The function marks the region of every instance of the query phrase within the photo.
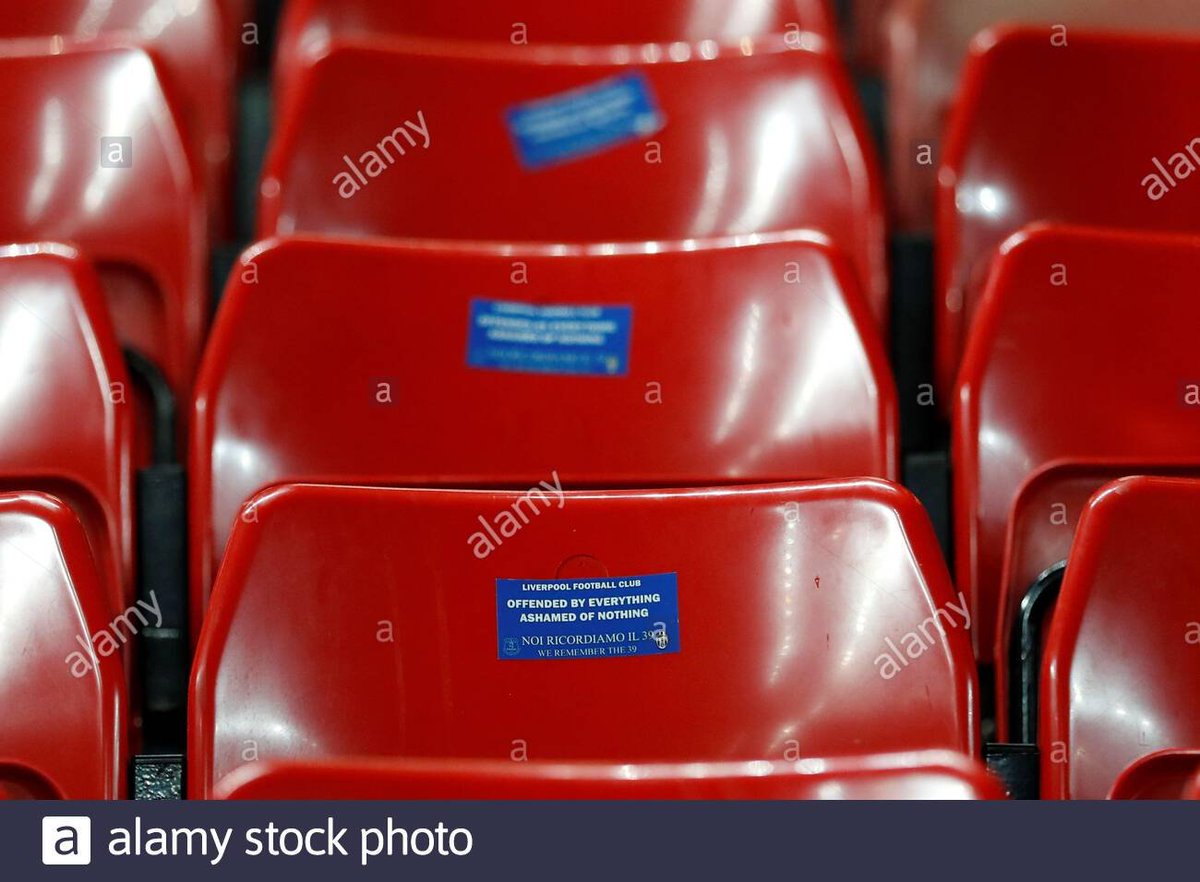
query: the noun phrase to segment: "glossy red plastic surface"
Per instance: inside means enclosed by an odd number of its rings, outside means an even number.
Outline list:
[[[231,32],[241,36],[243,32],[243,26],[251,23],[258,24],[256,14],[256,0],[216,0],[218,6],[227,25],[231,28]],[[262,40],[261,25],[258,29],[259,40]],[[286,5],[290,5],[293,0],[287,0]]]
[[[0,494],[0,709],[0,775],[5,787],[37,796],[58,795],[68,799],[106,799],[123,797],[126,769],[124,677],[119,654],[101,655],[86,638],[107,626],[110,616],[82,527],[69,508],[53,497],[38,493]]]
[[[163,2],[159,0],[119,0],[97,4],[94,0],[43,0],[22,5],[20,13],[0,17],[0,39],[15,38],[61,37],[74,40],[148,48],[161,63],[169,94],[178,97],[180,116],[186,126],[195,157],[203,164],[205,184],[213,210],[213,220],[223,222],[228,209],[229,163],[231,155],[235,52],[238,44],[229,40],[229,31],[217,0],[188,0],[184,2]],[[126,97],[135,97],[137,89],[129,88]]]
[[[1187,404],[1188,385],[1200,382],[1194,363],[1193,323],[1200,322],[1200,307],[1191,282],[1200,272],[1200,238],[1121,233],[1073,228],[1038,228],[1009,241],[998,257],[968,348],[959,380],[953,439],[958,586],[971,595],[980,623],[974,634],[981,658],[991,658],[1000,591],[1006,532],[1018,495],[1026,481],[1048,466],[1073,462],[1156,469],[1200,465],[1200,409]],[[1069,284],[1059,287],[1052,282],[1055,264],[1065,265]],[[1072,503],[1070,496],[1050,502]]]
[[[830,238],[851,257],[881,325],[888,314],[881,182],[842,62],[812,33],[799,46],[781,36],[739,43],[629,47],[531,47],[469,50],[420,40],[337,44],[305,74],[297,100],[284,108],[264,171],[260,217],[263,236],[301,232],[507,242],[583,243],[671,241],[809,228]],[[645,74],[666,123],[657,134],[533,172],[522,167],[504,120],[508,108],[634,72]],[[348,163],[362,159],[407,119],[416,122],[419,110],[429,134],[401,156],[391,147],[384,151],[396,161],[366,181],[360,192],[345,198]]]
[[[0,800],[34,799],[41,800],[60,800],[66,797],[45,776],[24,763],[0,757]]]
[[[1198,772],[1187,785],[1182,793],[1181,798],[1191,800],[1200,800],[1200,772]]]
[[[1196,799],[1189,791],[1193,780],[1200,776],[1200,750],[1164,750],[1142,757],[1122,772],[1113,786],[1108,798],[1113,799],[1161,800],[1168,799]]]
[[[227,799],[276,800],[317,799],[360,800],[612,799],[929,800],[1004,799],[1000,783],[975,761],[955,752],[925,752],[783,762],[762,761],[647,766],[464,760],[386,760],[296,764],[249,764],[238,769],[220,783],[216,796]]]
[[[115,610],[124,609],[133,593],[131,451],[132,416],[131,393],[122,357],[109,322],[99,284],[89,265],[72,248],[46,244],[0,248],[0,432],[0,490],[45,490],[70,504],[85,526],[109,604]]]
[[[1200,64],[1200,40],[1089,34],[1071,29],[1068,48],[1053,45],[1044,27],[982,36],[965,72],[963,89],[947,138],[938,191],[938,294],[935,304],[937,378],[941,389],[952,388],[967,332],[980,305],[983,285],[994,251],[1005,238],[1030,223],[1045,221],[1150,231],[1200,232],[1200,175],[1178,178],[1158,200],[1150,198],[1157,161],[1184,170],[1177,156],[1200,170],[1200,147],[1191,92],[1179,84],[1189,83]]]
[[[482,521],[524,497],[518,492],[419,490],[288,485],[258,496],[233,533],[198,647],[191,694],[189,788],[194,796],[208,796],[216,782],[242,763],[249,742],[263,762],[364,756],[511,759],[515,749],[536,760],[642,763],[782,759],[798,744],[817,756],[932,749],[973,753],[977,745],[975,673],[968,637],[948,606],[957,604],[927,517],[917,500],[895,485],[865,480],[716,490],[571,492],[489,555],[478,559],[471,540]],[[681,652],[653,657],[498,661],[495,578],[619,577],[668,572],[678,574]],[[898,645],[908,646],[909,659],[879,661]],[[911,637],[923,627],[929,638],[918,653]]]
[[[895,390],[878,335],[848,263],[828,246],[809,240],[783,239],[769,244],[690,243],[698,249],[590,255],[579,249],[428,249],[385,241],[281,240],[255,248],[232,276],[197,387],[191,490],[196,624],[231,526],[245,500],[267,485],[298,480],[407,486],[527,487],[557,472],[565,487],[683,486],[862,476],[897,477]],[[468,367],[466,355],[470,302],[479,297],[543,304],[625,304],[633,308],[629,373],[611,377],[516,373]]]
[[[242,22],[247,22],[253,19],[254,0],[217,0],[219,6],[229,21]]]
[[[851,49],[853,57],[858,65],[872,71],[880,69],[883,65],[885,46],[884,36],[887,17],[896,0],[850,0],[853,40]]]
[[[422,37],[519,45],[523,37],[530,44],[603,45],[737,40],[798,29],[815,32],[827,38],[837,36],[833,12],[826,0],[725,0],[720,5],[700,0],[664,0],[651,4],[627,0],[596,4],[565,5],[554,0],[447,0],[441,3],[415,4],[382,3],[371,0],[294,0],[289,4],[279,41],[286,51],[320,50],[320,43],[347,37]]]
[[[827,0],[722,0],[721,4],[695,0],[614,0],[601,4],[565,4],[558,0],[441,0],[435,3],[402,3],[373,0],[293,0],[286,5],[277,43],[275,80],[277,97],[291,92],[297,76],[339,38],[418,37],[441,40],[478,41],[508,46],[557,44],[602,45],[714,41],[727,42],[774,33],[816,32],[829,41],[836,37],[836,21]]]
[[[919,145],[931,145],[935,158],[945,136],[951,108],[962,78],[964,65],[972,38],[992,25],[1003,23],[1039,24],[1043,41],[1065,39],[1068,47],[1074,44],[1075,28],[1101,28],[1124,32],[1150,31],[1171,34],[1200,30],[1200,6],[1193,0],[1157,0],[1147,3],[1132,3],[1127,0],[893,0],[887,21],[885,39],[888,119],[891,172],[897,222],[902,229],[925,232],[933,229],[937,166],[918,163]],[[1049,25],[1062,25],[1067,31],[1052,30]],[[1078,100],[1067,105],[1075,114]]]
[[[78,49],[53,55],[26,54],[0,58],[0,79],[7,97],[0,125],[7,160],[0,172],[0,242],[56,240],[74,244],[97,266],[107,291],[110,309],[121,342],[138,348],[162,367],[178,391],[187,388],[197,356],[207,309],[205,286],[207,266],[203,193],[195,181],[178,122],[162,90],[150,56],[138,49]],[[107,137],[132,138],[132,167],[101,167],[101,139]]]
[[[1051,626],[1043,672],[1039,744],[1061,744],[1055,756],[1043,749],[1041,778],[1043,798],[1104,798],[1121,774],[1134,761],[1159,750],[1200,746],[1200,614],[1200,552],[1194,539],[1200,531],[1200,481],[1139,476],[1114,482],[1095,496],[1081,518]]]
[[[1137,475],[1200,475],[1200,462],[1194,453],[1176,469],[1161,461],[1152,463],[1110,456],[1092,461],[1059,461],[1038,470],[1022,485],[1010,512],[1004,548],[994,658],[1005,662],[995,667],[997,707],[1006,707],[1008,699],[1008,660],[1014,626],[1020,613],[1022,599],[1043,573],[1060,562],[1067,560],[1079,518],[1093,495],[1103,486],[1122,477]],[[1006,715],[1001,713],[997,719],[998,740],[1012,740]]]

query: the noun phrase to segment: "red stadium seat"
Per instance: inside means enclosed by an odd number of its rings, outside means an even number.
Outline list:
[[[533,493],[288,485],[259,495],[234,530],[198,647],[191,692],[188,781],[193,796],[211,796],[215,783],[246,761],[307,761],[354,757],[468,758],[661,763],[791,759],[796,749],[815,756],[934,749],[973,753],[978,745],[975,677],[961,595],[954,595],[927,517],[914,497],[892,484],[864,480],[731,489],[567,492],[492,551],[479,554],[481,530]],[[511,576],[615,589],[651,572],[677,586],[678,612],[661,625],[674,641],[633,657],[509,658],[525,645],[498,636],[498,621],[508,614],[501,589]],[[535,649],[531,651],[598,656],[596,650]]]
[[[103,598],[114,611],[121,610],[132,600],[133,582],[131,452],[132,414],[125,368],[109,322],[99,284],[88,264],[75,252],[61,245],[41,245],[0,247],[0,453],[0,490],[42,490],[51,492],[70,505],[84,525],[105,591]]]
[[[718,799],[925,800],[1004,799],[1000,783],[975,761],[955,753],[933,751],[833,759],[806,759],[793,762],[761,761],[649,766],[543,763],[476,760],[387,760],[292,764],[255,763],[242,766],[219,783],[218,798],[248,800],[334,799],[338,800],[635,799],[645,800]]]
[[[969,325],[973,322],[994,249],[1007,237],[1028,224],[1042,221],[1154,231],[1200,232],[1200,180],[1186,180],[1187,168],[1200,169],[1200,145],[1189,92],[1180,88],[1200,65],[1200,40],[1070,33],[1068,48],[1053,45],[1044,27],[982,36],[967,67],[962,95],[952,121],[939,178],[938,233],[938,291],[935,312],[938,381],[941,389],[951,389]]]
[[[1136,761],[1121,773],[1109,794],[1110,799],[1161,800],[1168,799],[1196,799],[1189,792],[1192,783],[1200,774],[1200,750],[1165,750],[1147,755]]]
[[[1002,564],[994,658],[1002,662],[996,669],[997,707],[1009,709],[997,717],[997,728],[999,741],[1032,742],[1037,738],[1037,692],[1046,628],[1061,578],[1061,563],[1067,560],[1079,518],[1097,489],[1127,475],[1191,475],[1200,472],[1195,456],[1183,457],[1179,466],[1110,454],[1090,460],[1059,460],[1034,472],[1022,485],[1010,510]],[[1028,595],[1046,593],[1036,601]]]
[[[1200,575],[1200,559],[1195,540],[1200,527],[1200,481],[1137,476],[1110,484],[1092,500],[1081,519],[1050,628],[1042,686],[1040,738],[1043,798],[1103,798],[1112,791],[1121,773],[1135,761],[1162,749],[1195,749],[1200,743]],[[1143,394],[1153,395],[1151,384],[1142,386]]]
[[[263,236],[300,232],[502,242],[656,242],[802,229],[823,233],[851,256],[879,323],[886,321],[887,301],[881,182],[841,63],[815,35],[794,49],[783,35],[734,45],[678,43],[670,46],[474,48],[418,40],[337,44],[307,72],[296,101],[285,108],[264,171],[260,217]],[[380,100],[378,83],[388,83],[386,100]]]
[[[556,470],[567,487],[683,486],[861,476],[897,477],[896,396],[882,347],[850,267],[832,248],[812,240],[779,238],[753,247],[719,242],[591,254],[584,249],[429,249],[388,242],[281,240],[250,251],[231,280],[198,384],[192,451],[193,620],[197,625],[230,529],[246,499],[264,487],[297,480],[418,486],[527,487]],[[474,304],[490,298],[522,304],[627,306],[631,311],[627,366],[619,375],[598,376],[513,372],[472,367],[466,351]]]
[[[1037,228],[1009,240],[996,260],[960,373],[953,443],[958,584],[971,597],[979,622],[973,632],[980,659],[991,660],[999,612],[1009,624],[1030,576],[1061,561],[1080,502],[1114,475],[1200,466],[1200,407],[1189,404],[1190,386],[1200,378],[1193,365],[1192,321],[1200,321],[1200,306],[1190,283],[1200,272],[1200,239],[1067,228]],[[1007,542],[1010,571],[1006,600],[1000,605],[1006,536],[1021,494],[1033,520]],[[1069,284],[1055,284],[1061,270]]]
[[[302,71],[327,51],[331,43],[342,39],[411,37],[459,41],[478,41],[503,45],[603,45],[715,41],[728,42],[771,34],[812,32],[831,42],[836,36],[836,22],[827,0],[724,0],[719,4],[697,0],[657,0],[652,4],[631,0],[593,4],[564,5],[560,0],[443,0],[437,3],[381,3],[376,0],[291,0],[285,8],[276,49],[276,95],[288,95]]]
[[[134,49],[83,49],[50,55],[19,55],[0,58],[0,79],[8,96],[0,124],[0,135],[6,146],[7,161],[0,173],[0,242],[59,240],[77,246],[97,266],[106,289],[110,309],[121,343],[137,348],[162,369],[177,391],[188,389],[206,319],[206,257],[203,195],[195,180],[177,122],[146,52]],[[104,138],[129,138],[130,154],[120,145],[105,144]],[[107,162],[129,161],[130,167],[101,167],[102,158]]]
[[[187,128],[194,155],[202,165],[215,230],[223,230],[229,208],[229,165],[231,156],[235,53],[238,44],[232,42],[218,0],[189,0],[185,3],[156,0],[122,0],[97,4],[92,0],[51,0],[23,5],[21,14],[0,17],[0,39],[66,37],[78,42],[93,41],[107,45],[140,46],[152,51],[163,67],[168,95],[177,96],[180,115]],[[140,94],[132,85],[123,85],[117,97],[129,99]],[[92,152],[97,135],[122,134],[115,132],[88,133],[87,148]],[[40,103],[45,95],[36,96]]]
[[[905,230],[926,232],[933,227],[936,184],[936,162],[972,38],[992,25],[1003,23],[1040,24],[1042,39],[1074,44],[1074,28],[1102,28],[1117,31],[1153,31],[1175,33],[1200,30],[1200,6],[1192,0],[1156,0],[1150,3],[1131,3],[1125,0],[909,0],[894,0],[886,27],[887,91],[891,176],[897,222]],[[1073,102],[1071,112],[1078,112]]]
[[[0,785],[12,795],[40,798],[91,799],[122,798],[125,789],[124,678],[119,652],[103,653],[107,646],[80,635],[96,635],[109,624],[111,616],[83,530],[70,509],[53,497],[38,493],[0,493],[0,709]]]

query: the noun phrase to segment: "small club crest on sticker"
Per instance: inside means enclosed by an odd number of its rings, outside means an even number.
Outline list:
[[[668,647],[670,640],[665,621],[654,622],[654,626],[651,632],[651,637],[659,650],[664,650]]]

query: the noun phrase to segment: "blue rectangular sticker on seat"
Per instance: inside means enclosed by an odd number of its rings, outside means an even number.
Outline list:
[[[548,580],[496,579],[499,660],[539,660],[624,657],[678,653],[680,648],[677,578],[675,572],[615,578]]]
[[[641,73],[629,73],[547,98],[529,102],[510,108],[505,115],[521,163],[530,171],[586,156],[626,142],[650,136],[664,127],[664,118],[657,105],[648,79]]]
[[[632,306],[537,305],[508,301],[475,299],[471,301],[467,364],[472,367],[522,372],[602,376],[624,376],[628,373],[632,315]]]

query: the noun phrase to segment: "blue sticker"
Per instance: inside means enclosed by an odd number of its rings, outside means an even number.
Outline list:
[[[471,303],[467,362],[472,367],[524,372],[603,376],[624,376],[628,373],[632,315],[631,306],[536,305],[509,301],[474,299]]]
[[[522,164],[528,169],[533,170],[583,157],[626,142],[650,136],[664,127],[664,118],[657,105],[648,79],[642,73],[630,73],[544,99],[529,102],[510,108],[505,115]]]
[[[677,579],[675,572],[639,576],[585,580],[541,580],[497,579],[498,658],[502,660],[538,660],[619,657],[672,654],[680,651]]]

